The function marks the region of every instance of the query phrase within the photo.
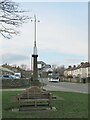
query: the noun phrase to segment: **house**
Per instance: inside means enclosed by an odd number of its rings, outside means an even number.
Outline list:
[[[72,76],[72,67],[70,65],[64,72],[64,76],[67,77]]]
[[[80,77],[82,78],[86,78],[90,77],[90,63],[88,62],[84,62],[86,63],[81,63],[80,70]]]
[[[7,68],[5,68],[1,66],[0,67],[0,75],[5,74],[13,74],[15,73],[11,70]]]
[[[42,67],[43,69],[46,65],[46,63],[42,61],[38,61],[37,64],[38,70],[42,70]]]
[[[72,74],[73,78],[80,77],[80,66],[79,64],[76,68],[75,64],[72,69]]]
[[[90,63],[88,62],[83,63],[85,62],[81,62],[78,66],[74,65],[73,67],[69,66],[64,72],[64,76],[67,77],[73,76],[71,77],[76,78],[85,79],[90,78]]]

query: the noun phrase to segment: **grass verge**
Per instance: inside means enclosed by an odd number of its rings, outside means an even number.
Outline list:
[[[21,92],[22,91],[3,91],[2,94],[2,118],[88,118],[88,94],[77,93],[69,92],[52,91],[52,94],[56,96],[57,98],[57,99],[52,101],[52,107],[53,105],[56,109],[57,110],[48,111],[50,110],[44,111],[38,111],[22,112],[15,112],[9,111],[7,110],[14,107],[18,107],[18,104],[13,102],[13,97],[17,95],[17,94]]]

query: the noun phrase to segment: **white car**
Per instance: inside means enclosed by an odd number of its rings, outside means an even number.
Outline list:
[[[15,75],[15,79],[20,79],[20,76],[19,75]]]
[[[15,73],[14,76],[15,74],[15,79],[20,79],[21,77],[21,73]]]
[[[15,79],[15,75],[11,75],[9,76],[13,79]]]
[[[56,76],[51,76],[53,77],[49,78],[49,82],[60,82],[60,78]]]

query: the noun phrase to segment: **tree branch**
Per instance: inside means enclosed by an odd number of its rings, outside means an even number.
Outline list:
[[[14,2],[13,2],[10,0],[3,0],[1,1],[0,2],[0,15],[1,13],[0,18],[0,26],[1,24],[0,31],[1,35],[2,35],[6,38],[11,38],[11,36],[17,33],[15,29],[10,29],[13,28],[14,26],[14,28],[21,25],[23,23],[27,22],[28,18],[29,19],[31,18],[25,15],[22,14],[26,11],[19,10],[19,5]],[[9,27],[10,28],[7,28],[7,24]]]

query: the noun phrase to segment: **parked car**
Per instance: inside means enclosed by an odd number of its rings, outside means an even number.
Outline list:
[[[15,79],[15,75],[10,75],[10,78]]]
[[[0,78],[3,79],[15,79],[15,76],[14,75],[10,75],[6,74],[7,75],[1,75]]]
[[[49,79],[48,77],[49,82],[60,82],[60,77],[58,72],[54,72],[49,74]]]
[[[14,76],[15,74],[15,79],[20,79],[21,77],[21,73],[15,73]]]
[[[56,76],[51,76],[53,77],[49,78],[49,82],[60,82],[60,77]]]
[[[11,76],[9,75],[2,75],[2,79],[11,79]]]

